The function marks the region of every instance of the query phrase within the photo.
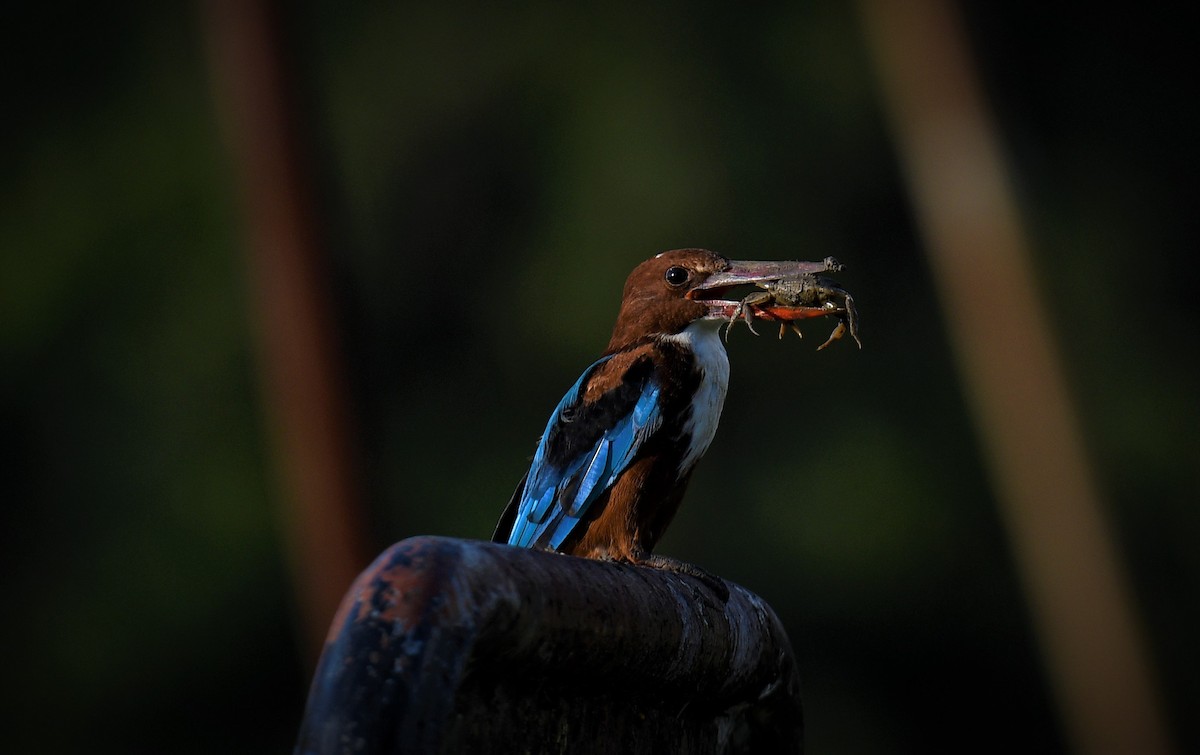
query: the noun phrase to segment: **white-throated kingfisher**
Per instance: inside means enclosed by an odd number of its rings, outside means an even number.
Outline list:
[[[602,356],[584,371],[556,407],[545,428],[530,466],[497,525],[493,541],[575,555],[662,566],[680,563],[651,554],[677,510],[693,470],[714,437],[728,386],[729,366],[719,329],[744,309],[739,301],[724,298],[733,288],[823,271],[826,263],[733,261],[701,248],[668,251],[639,265],[628,277],[613,334]],[[790,308],[783,316],[764,306],[754,313],[769,319],[797,319],[831,314],[828,309]]]

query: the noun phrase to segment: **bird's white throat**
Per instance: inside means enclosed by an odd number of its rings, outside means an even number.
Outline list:
[[[729,377],[729,365],[726,351],[719,334],[722,320],[698,320],[679,333],[663,338],[686,346],[695,356],[695,367],[700,373],[700,382],[694,398],[691,416],[684,429],[690,438],[689,447],[680,465],[679,472],[683,474],[690,470],[708,448],[715,435],[727,390]]]

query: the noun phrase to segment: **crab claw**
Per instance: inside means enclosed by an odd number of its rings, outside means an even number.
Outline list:
[[[816,349],[819,351],[824,349],[836,340],[838,340],[843,336],[847,329],[844,321],[839,320],[837,325],[827,340],[820,346]]]

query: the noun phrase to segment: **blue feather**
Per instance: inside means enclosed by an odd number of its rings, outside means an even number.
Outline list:
[[[508,540],[509,544],[524,547],[540,545],[558,549],[587,513],[590,506],[612,486],[633,460],[642,444],[661,426],[660,388],[652,377],[647,380],[634,406],[610,427],[606,427],[592,445],[580,449],[569,459],[556,465],[547,460],[549,441],[558,432],[580,432],[580,427],[570,427],[571,423],[586,421],[577,415],[588,407],[580,407],[568,417],[563,413],[577,404],[581,387],[590,375],[610,357],[605,357],[588,368],[562,399],[547,424],[532,463],[518,508],[515,522]]]
[[[567,511],[567,516],[578,517],[590,500],[592,492],[611,469],[608,465],[612,443],[607,438],[603,438],[597,445],[574,499]]]

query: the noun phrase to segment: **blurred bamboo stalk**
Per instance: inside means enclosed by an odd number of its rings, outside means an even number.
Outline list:
[[[958,17],[946,0],[861,0],[860,6],[886,105],[957,355],[1031,608],[1042,651],[1073,749],[1082,753],[1161,753],[1173,751],[1128,582],[1103,518],[1102,505],[1041,299],[995,133],[978,84]]]
[[[322,236],[306,152],[295,115],[293,72],[286,62],[278,7],[268,0],[204,0],[201,9],[216,106],[239,179],[247,245],[250,293],[257,330],[262,392],[285,501],[282,513],[285,546],[301,615],[305,658],[314,663],[327,629],[346,589],[370,560],[362,539],[362,516],[340,360],[324,266]]]

